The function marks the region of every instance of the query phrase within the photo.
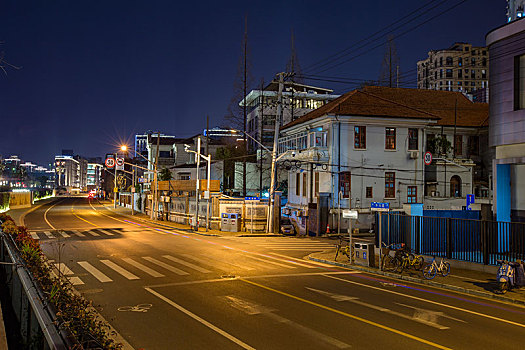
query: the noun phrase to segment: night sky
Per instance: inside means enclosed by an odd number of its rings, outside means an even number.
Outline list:
[[[0,74],[0,155],[5,157],[15,154],[26,160],[46,165],[63,149],[72,149],[78,154],[88,157],[103,156],[123,140],[132,145],[133,134],[156,129],[181,137],[192,136],[205,128],[205,117],[209,114],[211,126],[226,125],[224,118],[233,95],[241,53],[245,15],[248,19],[248,40],[252,80],[258,86],[263,78],[266,83],[277,73],[284,70],[290,55],[290,33],[293,28],[297,55],[302,68],[306,68],[362,40],[421,7],[428,6],[410,16],[416,20],[397,29],[391,34],[407,33],[395,39],[404,86],[415,87],[416,61],[426,58],[428,50],[445,48],[459,40],[485,46],[485,33],[505,23],[506,0],[486,0],[310,1],[128,1],[106,0],[45,1],[1,0],[0,5],[0,49],[8,62],[22,68],[18,70],[7,68],[7,75]],[[363,53],[387,40],[385,35],[363,41],[369,46],[359,49],[355,45],[343,59],[349,61],[323,72],[315,66],[303,70],[310,74],[350,79],[378,80],[385,46]],[[350,90],[356,85],[308,79],[308,84],[331,88],[340,94]],[[411,28],[459,3],[463,4],[415,29]],[[359,52],[364,55],[347,60]]]

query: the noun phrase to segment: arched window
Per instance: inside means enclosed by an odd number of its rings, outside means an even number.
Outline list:
[[[450,182],[450,197],[461,197],[461,179],[459,176],[455,175],[451,177]]]

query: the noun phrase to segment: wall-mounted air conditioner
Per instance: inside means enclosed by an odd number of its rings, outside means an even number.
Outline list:
[[[417,159],[419,156],[419,151],[410,151],[409,154],[410,159]]]

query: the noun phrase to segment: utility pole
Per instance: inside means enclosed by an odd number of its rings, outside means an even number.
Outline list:
[[[197,141],[196,168],[196,194],[195,201],[196,205],[195,216],[195,230],[198,231],[199,225],[198,221],[199,219],[198,214],[199,216],[199,193],[200,185],[199,180],[200,156],[201,140],[199,136]]]
[[[135,187],[135,168],[132,164],[132,178],[131,195],[131,215],[134,215],[134,205],[135,199],[134,201]]]
[[[114,209],[116,208],[117,198],[117,162],[118,152],[116,152],[115,155],[115,164],[114,181],[114,186],[113,190],[114,194]]]
[[[269,233],[273,232],[274,207],[275,193],[276,162],[278,147],[278,143],[280,122],[282,110],[282,96],[284,81],[284,77],[285,73],[278,73],[279,77],[278,102],[277,107],[277,111],[275,119],[275,123],[274,142],[272,152],[271,178],[270,191],[269,201],[268,226],[268,231]]]
[[[243,107],[243,131],[244,139],[245,157],[243,157],[243,196],[245,197],[247,193],[246,178],[247,167],[246,162],[246,156],[248,153],[248,148],[246,135],[247,123],[247,108],[246,104],[247,88],[247,32],[247,15],[245,18],[244,49],[244,67],[243,90],[243,96],[244,100]]]
[[[157,132],[157,145],[155,161],[154,166],[154,185],[152,202],[151,219],[153,219],[157,220],[157,216],[156,209],[157,211],[158,182],[158,160],[159,156],[160,140],[160,132]]]
[[[210,201],[211,197],[210,190],[210,177],[211,169],[210,171],[211,165],[211,157],[209,153],[209,117],[207,114],[206,121],[206,153],[208,157],[207,168],[207,198],[206,219],[206,232],[208,232],[209,228],[209,223]]]
[[[262,139],[263,134],[264,114],[264,81],[265,80],[261,79],[261,88],[260,93],[261,91],[260,102],[260,133],[259,131],[260,137],[260,143],[262,144],[263,140]],[[262,193],[263,171],[263,150],[260,144],[259,146],[259,166],[260,170],[259,179],[259,197],[263,198],[262,197]]]

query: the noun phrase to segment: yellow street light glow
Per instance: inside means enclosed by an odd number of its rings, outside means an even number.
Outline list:
[[[127,151],[127,146],[125,145],[123,145],[120,147],[121,151]]]

